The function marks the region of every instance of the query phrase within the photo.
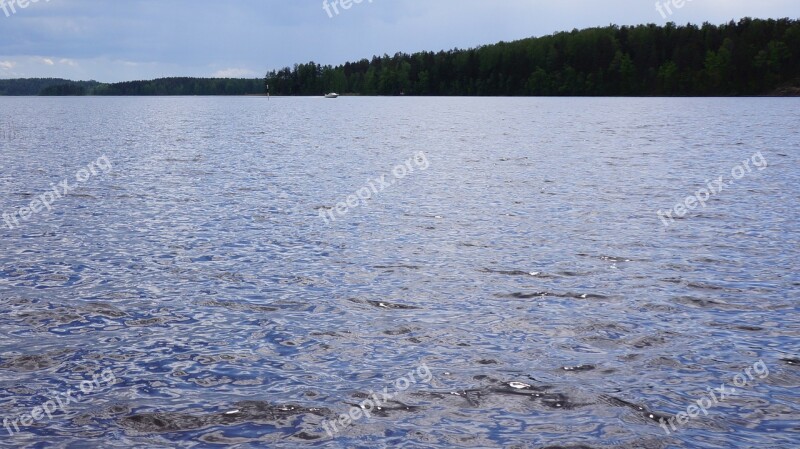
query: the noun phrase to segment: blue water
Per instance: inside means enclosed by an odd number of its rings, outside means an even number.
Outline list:
[[[0,98],[0,213],[8,214],[0,224],[0,420],[0,447],[113,447],[702,448],[797,448],[800,434],[800,320],[799,307],[800,99],[618,99],[314,98],[197,98]],[[675,221],[658,218],[723,175],[725,187]],[[329,424],[373,397],[381,408],[333,432]],[[78,393],[88,379],[82,398],[21,425],[37,406]],[[710,400],[717,403],[681,424],[674,420],[691,405]],[[710,392],[735,380],[746,384],[724,398]],[[52,191],[50,208],[19,212]],[[386,387],[402,395],[372,397]],[[58,190],[66,178],[71,191]]]

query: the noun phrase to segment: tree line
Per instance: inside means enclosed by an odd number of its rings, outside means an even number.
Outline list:
[[[174,95],[260,95],[264,93],[263,79],[234,79],[174,77],[143,81],[135,81],[115,83],[101,83],[94,81],[73,81],[61,79],[22,79],[0,80],[0,95],[28,95],[61,96],[103,95],[110,96],[151,96]]]
[[[225,79],[178,77],[106,84],[93,81],[72,81],[60,79],[32,79],[0,80],[0,95],[262,95],[268,87],[273,95],[319,95],[330,92],[364,95],[567,96],[668,96],[800,94],[800,20],[746,19],[717,26],[709,24],[679,26],[675,24],[599,27],[483,46],[474,49],[377,56],[336,66],[307,63],[268,72],[264,79]]]
[[[583,95],[641,96],[754,95],[777,93],[798,93],[800,89],[800,21],[791,19],[767,20],[747,18],[718,26],[712,24],[677,26],[672,22],[665,25],[612,26],[562,32],[547,36],[479,47],[474,49],[377,56],[337,66],[321,65],[311,62],[269,72],[264,80],[276,95],[319,95],[325,92],[351,93],[365,95],[464,95],[468,96]]]
[[[258,79],[208,78],[172,77],[146,81],[134,81],[99,85],[90,94],[95,95],[140,95],[144,96],[161,95],[252,95],[264,93],[263,81]]]
[[[0,79],[0,96],[25,96],[38,95],[47,89],[55,86],[59,86],[84,83],[84,82],[78,82],[57,78],[32,78],[28,79]],[[95,82],[85,82],[86,83],[93,83],[98,84]]]

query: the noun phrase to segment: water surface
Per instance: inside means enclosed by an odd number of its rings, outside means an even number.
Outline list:
[[[12,229],[0,222],[0,418],[15,419],[107,369],[115,382],[100,384],[78,402],[12,436],[0,428],[0,447],[229,447],[704,448],[796,448],[799,415],[798,236],[800,185],[800,103],[795,99],[684,99],[272,98],[0,98],[0,122],[8,129],[0,143],[0,212],[13,213],[67,178],[76,189]],[[322,425],[421,366],[430,368],[430,381],[411,385],[403,395],[331,438]],[[655,212],[668,209],[759,152],[766,162],[666,228]],[[770,374],[754,377],[730,397],[668,435],[657,420],[669,419],[762,360]],[[421,152],[429,162],[328,224],[319,215]],[[77,185],[75,175],[104,155],[112,165]]]

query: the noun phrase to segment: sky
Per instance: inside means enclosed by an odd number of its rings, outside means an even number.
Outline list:
[[[800,0],[684,0],[574,0],[360,0],[276,0],[0,0],[0,78],[46,77],[113,82],[173,76],[224,77],[262,77],[269,70],[309,61],[334,65],[377,55],[465,48],[596,26],[675,22],[679,24],[708,22],[719,24],[744,17],[800,19]]]

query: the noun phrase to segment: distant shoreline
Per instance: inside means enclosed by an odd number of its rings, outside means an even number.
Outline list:
[[[744,18],[719,25],[678,25],[674,23],[627,26],[612,25],[571,31],[466,49],[434,52],[427,51],[378,56],[335,66],[306,63],[268,73],[265,81],[275,94],[314,94],[322,92],[354,92],[367,95],[397,95],[534,96],[689,97],[800,96],[800,19],[758,19]]]
[[[572,31],[461,50],[385,55],[334,66],[309,62],[267,72],[264,78],[215,78],[173,77],[113,83],[90,81],[73,81],[61,78],[0,80],[0,96],[265,96],[321,96],[328,92],[350,92],[344,96],[480,97],[798,97],[800,91],[800,20],[787,19],[745,19],[720,25],[667,25],[611,26]]]

